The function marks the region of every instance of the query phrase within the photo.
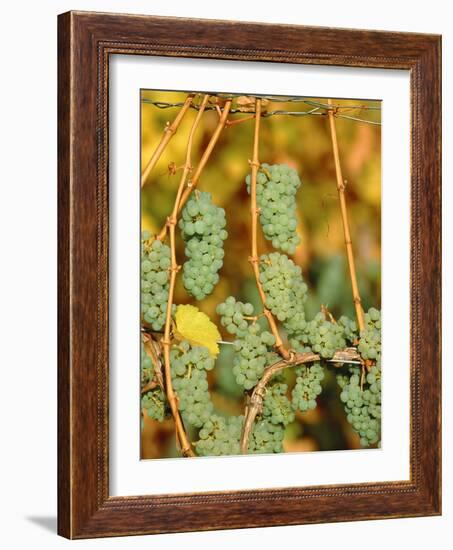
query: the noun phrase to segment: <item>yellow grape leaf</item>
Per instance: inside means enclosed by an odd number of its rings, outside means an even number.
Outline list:
[[[216,357],[219,353],[219,348],[217,342],[222,338],[216,326],[205,313],[201,312],[197,307],[190,305],[178,305],[175,316],[176,322],[176,329],[175,336],[187,341],[194,345],[202,346],[207,348],[212,356]]]

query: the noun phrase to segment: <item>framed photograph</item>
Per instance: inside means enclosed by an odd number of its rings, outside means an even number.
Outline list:
[[[441,218],[441,38],[434,35],[78,12],[59,15],[59,183],[59,404],[58,531],[67,538],[79,538],[436,515],[441,514]]]

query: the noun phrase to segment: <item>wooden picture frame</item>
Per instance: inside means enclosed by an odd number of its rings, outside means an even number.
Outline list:
[[[435,35],[326,28],[80,12],[60,14],[58,24],[59,71],[58,82],[58,233],[58,315],[59,333],[58,356],[58,533],[69,538],[79,538],[266,526],[436,515],[441,514],[441,90],[441,38]],[[109,497],[109,443],[108,239],[108,114],[109,58],[112,54],[284,62],[289,63],[410,70],[411,120],[411,314],[410,340],[411,434],[409,481],[151,496]]]

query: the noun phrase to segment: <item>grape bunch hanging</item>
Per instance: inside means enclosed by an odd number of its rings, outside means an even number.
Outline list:
[[[198,107],[198,113],[192,127],[187,147],[186,160],[172,212],[158,236],[143,231],[141,245],[141,414],[159,422],[172,418],[174,422],[177,447],[183,456],[212,456],[282,452],[286,427],[294,421],[296,415],[304,415],[317,408],[327,369],[334,371],[338,386],[338,397],[347,421],[358,435],[361,447],[380,446],[381,406],[381,320],[378,308],[362,311],[353,264],[350,269],[356,320],[343,316],[336,320],[324,307],[312,318],[307,318],[305,307],[309,291],[301,269],[291,257],[301,242],[298,232],[296,200],[303,189],[299,174],[289,165],[260,163],[258,156],[262,105],[261,98],[249,98],[253,108],[254,132],[250,170],[243,181],[250,201],[251,240],[249,262],[261,303],[259,308],[230,295],[215,308],[229,341],[222,341],[218,327],[196,305],[174,304],[174,290],[178,273],[188,297],[200,302],[211,295],[221,279],[225,253],[224,244],[228,237],[228,220],[224,209],[216,205],[211,194],[196,188],[202,169],[194,170],[191,164],[192,138],[212,97],[206,94]],[[246,405],[242,415],[227,416],[217,409],[210,394],[209,371],[216,368],[216,359],[221,345],[232,346],[231,372],[244,393]],[[233,99],[226,99],[218,126],[200,162],[202,168],[206,163],[227,120]],[[260,230],[274,251],[259,255],[256,235]],[[184,261],[180,266],[176,257],[176,238],[184,243]],[[347,246],[351,245],[346,211],[341,212]],[[290,388],[284,376],[285,369],[293,369],[295,382]],[[332,112],[328,112],[331,132],[335,131]],[[196,96],[192,94],[184,105],[193,103]],[[344,188],[338,184],[338,193],[344,193]]]

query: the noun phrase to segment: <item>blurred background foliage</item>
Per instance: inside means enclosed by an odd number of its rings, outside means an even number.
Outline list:
[[[302,240],[293,258],[301,267],[310,290],[306,308],[307,318],[313,317],[324,304],[336,318],[344,314],[354,319],[354,312],[337,191],[330,135],[326,116],[293,116],[279,115],[261,119],[259,160],[271,164],[287,164],[297,170],[302,182],[297,198],[298,210],[298,231]],[[253,120],[224,129],[199,182],[198,189],[211,192],[215,203],[225,209],[229,236],[225,243],[225,257],[220,280],[212,295],[196,305],[208,314],[219,327],[225,340],[231,339],[222,329],[215,311],[216,305],[230,295],[259,307],[259,299],[248,259],[250,251],[250,222],[249,199],[244,182],[252,152]],[[336,123],[343,175],[346,181],[347,204],[359,285],[364,309],[373,306],[380,309],[381,294],[381,130],[379,125],[337,118]],[[333,371],[329,370],[316,409],[303,415],[298,414],[294,423],[287,427],[284,447],[286,452],[359,448],[358,439],[346,421]],[[161,156],[141,194],[142,230],[159,231],[172,208],[184,161],[189,130],[197,112],[190,108],[180,127]],[[161,138],[165,125],[176,117],[178,107],[161,109],[145,101],[183,102],[187,93],[143,90],[141,107],[141,160],[143,169]],[[225,345],[210,376],[210,388],[216,409],[226,414],[243,414],[244,396],[232,373],[232,348]],[[142,458],[177,456],[171,419],[162,423],[146,420],[142,436]],[[192,163],[195,167],[218,122],[218,114],[213,110],[204,113],[193,143]],[[378,101],[333,99],[335,104],[343,107],[362,105],[363,110],[340,110],[345,114],[380,123],[380,110],[367,110],[371,107],[381,107]],[[267,110],[310,110],[304,103],[269,102]],[[179,277],[175,294],[175,303],[194,303],[193,299],[186,293]],[[259,234],[259,253],[272,252],[271,244]],[[184,261],[184,245],[178,234],[177,255],[180,264]],[[288,384],[292,385],[294,374],[287,369]],[[317,102],[326,103],[323,98],[306,98]],[[232,114],[229,118],[233,120],[244,115]]]

